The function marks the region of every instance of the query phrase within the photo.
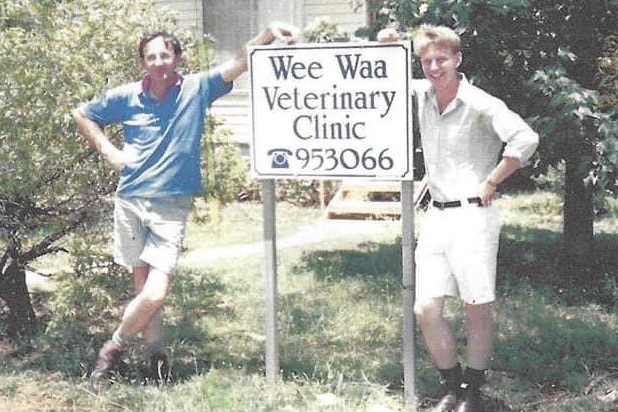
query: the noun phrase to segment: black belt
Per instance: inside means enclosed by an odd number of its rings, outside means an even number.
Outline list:
[[[448,208],[453,208],[460,207],[462,206],[462,202],[458,200],[456,201],[450,201],[444,202],[432,201],[432,205],[437,208],[441,210]],[[472,197],[467,199],[468,204],[476,204],[480,207],[482,205],[480,197]]]

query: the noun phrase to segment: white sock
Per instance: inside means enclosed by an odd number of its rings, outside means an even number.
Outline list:
[[[128,340],[121,335],[119,329],[118,329],[113,333],[112,337],[112,341],[119,347],[122,348],[128,346],[129,342],[129,340]]]

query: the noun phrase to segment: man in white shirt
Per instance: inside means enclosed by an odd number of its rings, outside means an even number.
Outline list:
[[[415,314],[431,357],[441,376],[444,394],[434,411],[476,412],[481,410],[480,391],[492,352],[493,324],[491,305],[495,299],[496,267],[500,227],[498,212],[492,203],[497,194],[497,186],[517,170],[532,156],[538,144],[538,136],[519,115],[510,110],[503,101],[470,84],[458,70],[462,60],[460,38],[452,29],[442,26],[423,25],[413,35],[415,54],[419,57],[425,79],[416,81],[415,91],[418,100],[420,129],[428,186],[432,201],[422,223],[416,251],[416,295]],[[447,296],[458,297],[463,301],[466,315],[467,367],[463,372],[459,362],[454,334],[444,316],[445,301]],[[385,29],[377,36],[380,41],[396,41],[400,36],[393,30]]]

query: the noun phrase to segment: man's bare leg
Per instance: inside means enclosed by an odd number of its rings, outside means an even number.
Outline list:
[[[462,378],[461,367],[457,360],[456,343],[452,329],[444,317],[445,296],[417,302],[415,306],[415,312],[418,323],[426,343],[431,359],[440,372],[443,392],[443,396],[434,409],[435,412],[452,411],[457,406]]]

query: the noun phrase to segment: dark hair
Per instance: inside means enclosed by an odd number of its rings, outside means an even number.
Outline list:
[[[138,48],[139,57],[143,59],[144,57],[144,50],[147,44],[155,38],[162,37],[164,42],[167,47],[171,46],[176,56],[182,54],[182,48],[180,43],[178,39],[173,35],[163,31],[158,31],[152,33],[144,34],[140,40]]]

